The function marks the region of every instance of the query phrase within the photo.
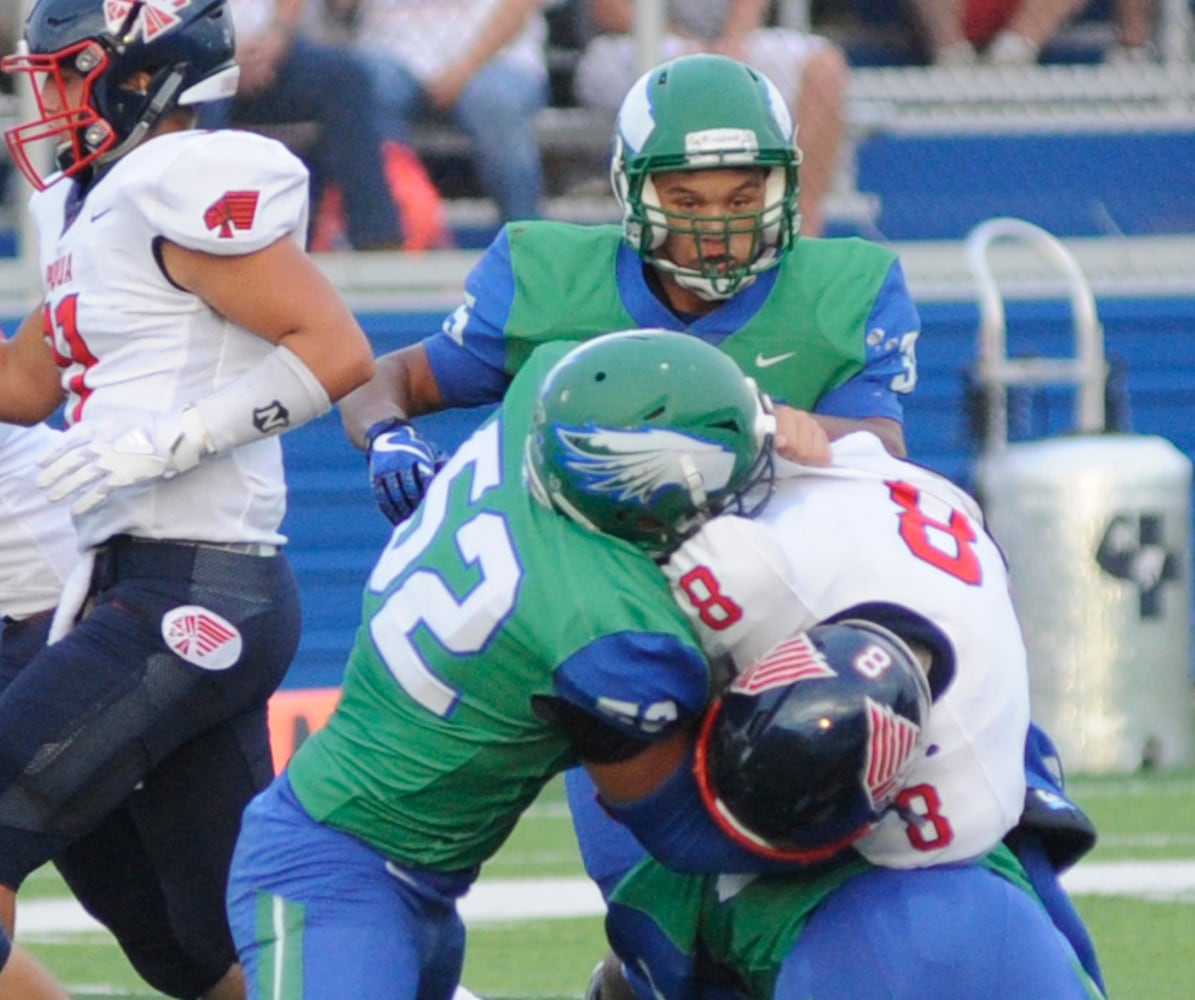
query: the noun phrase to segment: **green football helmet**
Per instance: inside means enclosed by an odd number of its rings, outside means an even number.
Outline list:
[[[622,208],[625,238],[647,263],[675,275],[679,283],[707,300],[724,300],[755,280],[756,275],[776,265],[796,240],[800,219],[797,208],[799,152],[792,118],[780,92],[766,76],[743,63],[720,55],[698,54],[677,58],[644,74],[628,91],[617,116],[611,174],[615,196]],[[710,217],[663,212],[651,175],[674,170],[728,169],[757,166],[767,170],[765,207],[757,213],[723,216],[724,234],[752,230],[756,243],[749,263],[726,271],[717,260],[696,268],[682,267],[657,252],[670,232],[691,235],[709,232]]]
[[[553,366],[542,385],[524,460],[528,483],[536,500],[588,529],[627,540],[658,556],[668,553],[710,517],[727,509],[750,516],[762,509],[772,491],[775,420],[768,400],[729,357],[694,336],[658,329],[613,332],[578,345]]]

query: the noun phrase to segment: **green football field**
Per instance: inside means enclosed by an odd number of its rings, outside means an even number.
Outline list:
[[[1099,847],[1067,878],[1082,876],[1083,893],[1075,898],[1097,941],[1112,997],[1118,1000],[1177,1000],[1195,995],[1195,770],[1133,777],[1074,778],[1070,791],[1095,819],[1102,833]],[[464,983],[483,998],[577,998],[582,994],[590,970],[604,950],[600,917],[594,915],[531,920],[488,916],[471,922]],[[581,873],[560,783],[551,785],[484,873],[481,885],[501,889],[507,880],[555,880],[546,893],[533,884],[500,892],[515,910],[535,897],[561,903]],[[56,928],[31,918],[34,929],[17,934],[56,973],[76,998],[151,998],[159,996],[142,985],[104,932],[74,930],[66,919]],[[32,916],[52,900],[67,900],[66,889],[48,868],[29,879],[20,897]]]

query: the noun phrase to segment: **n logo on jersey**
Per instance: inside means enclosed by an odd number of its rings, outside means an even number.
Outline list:
[[[734,470],[735,454],[719,445],[675,431],[662,429],[624,430],[610,429],[584,430],[561,427],[557,431],[557,437],[564,449],[563,464],[575,473],[580,487],[594,494],[611,493],[620,501],[635,500],[645,504],[664,487],[677,486],[689,493],[692,488],[685,475],[686,465],[700,473],[702,487],[708,492],[725,488]]]
[[[193,0],[105,0],[104,11],[107,28],[114,35],[122,34],[130,40],[140,35],[143,41],[148,42],[171,30],[181,22],[176,12],[190,6]],[[126,26],[126,21],[131,13],[138,8],[137,13],[131,24]]]
[[[920,728],[908,719],[894,712],[892,708],[867,698],[866,703],[869,732],[869,739],[866,764],[865,782],[872,804],[889,801],[916,746]]]
[[[248,230],[252,228],[260,195],[260,191],[228,191],[204,211],[204,223],[209,230],[218,230],[219,239],[231,239],[235,230]]]
[[[203,669],[217,671],[232,667],[239,660],[243,645],[242,637],[237,628],[221,616],[201,606],[187,605],[174,608],[162,617],[161,634],[166,645],[182,659]]]
[[[776,647],[752,667],[737,677],[730,686],[730,690],[756,696],[767,690],[805,680],[837,676],[825,657],[809,639],[807,635],[803,633],[787,640]]]

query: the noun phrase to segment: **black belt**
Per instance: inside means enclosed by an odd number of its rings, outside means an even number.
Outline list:
[[[146,539],[125,535],[116,535],[97,549],[92,583],[103,587],[118,579],[128,577],[175,578],[194,579],[197,563],[223,562],[229,557],[269,558],[278,555],[279,546],[259,543],[216,543]]]

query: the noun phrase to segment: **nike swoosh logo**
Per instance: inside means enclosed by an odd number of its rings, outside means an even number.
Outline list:
[[[403,453],[411,455],[417,458],[426,459],[427,455],[426,448],[419,444],[411,444],[409,438],[403,439],[401,435],[389,434],[381,434],[373,440],[371,451],[390,453]]]
[[[795,351],[769,357],[765,357],[761,352],[757,354],[755,361],[756,368],[766,368],[782,362],[795,356]]]

